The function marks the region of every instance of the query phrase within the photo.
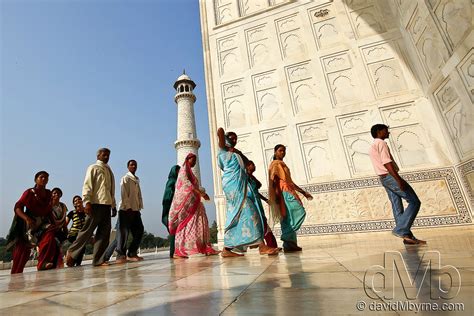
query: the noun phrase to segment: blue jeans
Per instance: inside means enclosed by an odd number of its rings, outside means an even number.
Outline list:
[[[400,236],[407,236],[412,237],[411,227],[416,217],[421,205],[422,204],[411,186],[407,183],[405,191],[402,191],[394,177],[389,174],[388,175],[380,179],[387,193],[392,206],[393,214],[396,224],[395,228],[393,229],[393,233]],[[408,204],[405,210],[403,208],[402,199],[406,200]]]

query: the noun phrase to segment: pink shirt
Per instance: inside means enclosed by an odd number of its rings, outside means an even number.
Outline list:
[[[373,143],[370,147],[369,152],[369,156],[373,165],[374,170],[377,175],[385,175],[389,173],[384,164],[392,162],[396,171],[398,171],[398,166],[394,161],[389,148],[386,142],[382,139],[376,138]]]

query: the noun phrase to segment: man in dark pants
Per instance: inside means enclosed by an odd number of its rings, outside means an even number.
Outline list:
[[[123,263],[127,262],[127,256],[129,261],[140,261],[144,259],[137,254],[137,253],[144,231],[144,227],[142,222],[140,209],[143,209],[143,203],[139,180],[135,173],[137,169],[137,162],[134,160],[130,160],[127,164],[128,172],[121,178],[121,201],[119,211],[119,220],[118,218],[119,227],[117,233],[117,249],[116,247],[117,254],[116,263]],[[128,231],[132,234],[132,240],[127,252],[127,247],[126,247]]]
[[[72,267],[95,231],[97,227],[93,252],[93,259],[92,263],[95,267],[108,264],[104,259],[104,253],[108,245],[111,227],[111,216],[116,216],[115,187],[115,182],[113,173],[108,164],[110,154],[110,150],[106,148],[100,148],[97,153],[97,162],[88,168],[86,174],[83,187],[83,201],[85,205],[86,220],[84,226],[78,234],[77,238],[69,248],[66,257],[66,262],[67,266]]]
[[[392,205],[393,213],[396,225],[392,232],[394,235],[403,239],[404,244],[419,245],[426,244],[426,241],[420,240],[416,238],[411,231],[411,227],[416,217],[421,205],[421,203],[413,189],[398,173],[399,169],[392,156],[389,147],[385,141],[389,136],[388,126],[383,124],[377,124],[371,127],[371,135],[375,139],[369,150],[369,155],[373,165],[374,169],[387,193],[390,201]],[[402,199],[406,200],[408,204],[405,210],[403,208]]]

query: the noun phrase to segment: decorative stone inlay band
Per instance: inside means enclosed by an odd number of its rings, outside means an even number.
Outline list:
[[[474,159],[470,159],[470,160],[460,163],[457,167],[458,173],[460,174],[461,180],[463,183],[465,189],[466,187],[468,198],[471,204],[471,206],[474,205],[473,196],[473,188],[471,184],[468,179],[468,175],[474,173]]]
[[[175,101],[176,103],[179,99],[184,98],[191,98],[193,101],[194,103],[196,100],[196,96],[192,93],[188,93],[185,92],[177,94],[175,96]]]
[[[455,167],[425,170],[401,174],[410,183],[431,186],[434,193],[437,185],[443,182],[446,186],[446,195],[452,200],[448,203],[454,206],[451,215],[440,211],[440,215],[436,215],[437,211],[427,210],[428,215],[423,216],[423,207],[425,199],[421,196],[422,207],[418,216],[414,223],[414,227],[448,226],[472,224],[472,216],[470,208],[462,192],[459,178],[455,172]],[[390,208],[389,214],[387,219],[364,220],[337,222],[331,223],[303,225],[297,234],[301,235],[330,234],[356,232],[389,230],[393,229],[395,223],[391,216],[391,207],[388,201],[386,207]],[[322,201],[318,203],[318,194],[326,195],[330,193],[337,194],[346,194],[343,192],[373,190],[373,188],[382,188],[378,177],[369,177],[367,178],[307,185],[300,186],[315,195],[314,203],[308,211],[308,216],[317,217],[321,217],[321,212],[326,212],[329,210],[318,209],[318,205],[323,205]],[[457,167],[465,172],[474,168],[474,160],[465,163]],[[340,212],[349,212],[351,207],[349,204],[347,209],[341,209]],[[275,231],[277,235],[281,234],[280,228],[276,226]],[[383,199],[389,199],[384,196]]]
[[[185,147],[192,147],[199,148],[201,145],[200,141],[196,139],[192,140],[181,140],[175,141],[175,149],[179,149]]]

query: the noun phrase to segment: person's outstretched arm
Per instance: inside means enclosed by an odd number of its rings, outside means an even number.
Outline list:
[[[220,127],[217,132],[218,140],[218,144],[219,148],[224,149],[226,149],[225,140],[225,132],[223,128],[221,127]]]

